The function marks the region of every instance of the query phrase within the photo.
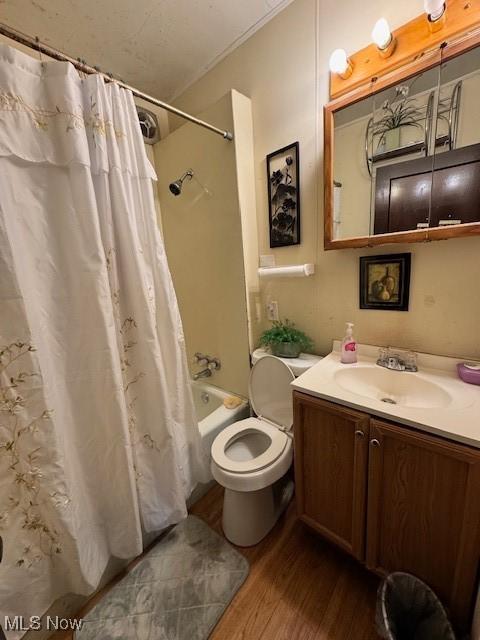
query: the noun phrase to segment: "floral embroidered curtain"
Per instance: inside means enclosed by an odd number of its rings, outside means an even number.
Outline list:
[[[160,530],[186,516],[185,500],[197,482],[206,479],[206,467],[191,397],[180,316],[155,215],[152,186],[155,175],[146,155],[131,94],[94,76],[82,77],[69,63],[41,62],[5,45],[0,45],[0,530],[4,543],[4,558],[0,570],[0,615],[40,615],[60,596],[69,592],[86,595],[96,588],[110,557],[131,558],[142,551],[142,533]]]

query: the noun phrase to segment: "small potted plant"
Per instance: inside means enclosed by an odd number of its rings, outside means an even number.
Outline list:
[[[409,127],[422,128],[421,121],[424,116],[421,108],[418,107],[415,98],[408,98],[410,87],[403,85],[395,88],[396,94],[396,99],[392,102],[385,100],[382,106],[383,115],[374,123],[373,134],[378,137],[377,147],[387,151],[400,148],[400,134],[402,128]]]
[[[272,354],[279,357],[293,358],[298,357],[301,352],[313,348],[313,341],[303,332],[295,328],[294,323],[285,318],[285,321],[274,321],[271,328],[263,332],[260,339],[260,344],[269,348]]]

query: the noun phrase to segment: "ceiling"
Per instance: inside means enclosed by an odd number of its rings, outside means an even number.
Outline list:
[[[173,99],[293,0],[0,0],[0,21],[28,35],[37,36],[44,42],[76,58],[80,57],[87,62],[162,100]]]

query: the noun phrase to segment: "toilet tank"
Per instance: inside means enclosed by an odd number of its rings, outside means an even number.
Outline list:
[[[290,368],[295,376],[298,377],[311,367],[319,362],[323,357],[312,354],[301,353],[298,358],[289,358],[279,357],[279,359],[287,364]],[[271,355],[270,352],[262,348],[258,348],[252,353],[251,357],[252,365],[256,363],[261,358],[267,355]]]

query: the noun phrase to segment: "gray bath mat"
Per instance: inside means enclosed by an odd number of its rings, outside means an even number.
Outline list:
[[[139,563],[135,568],[110,591],[83,619],[82,628],[75,634],[76,640],[205,640],[248,575],[249,568],[247,560],[202,521],[194,516],[189,517],[173,528]]]

